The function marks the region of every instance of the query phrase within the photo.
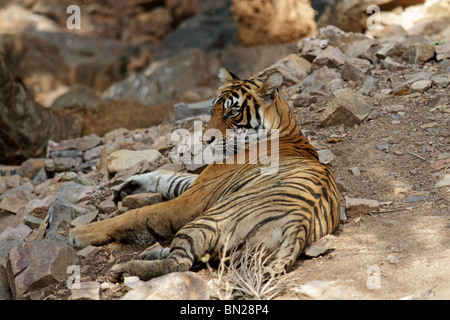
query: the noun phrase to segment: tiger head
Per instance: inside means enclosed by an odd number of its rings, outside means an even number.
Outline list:
[[[255,79],[241,80],[235,75],[224,68],[221,68],[218,74],[220,86],[220,93],[213,101],[211,118],[204,131],[203,137],[205,142],[209,144],[214,142],[218,136],[227,137],[231,131],[238,132],[245,132],[251,130],[257,132],[262,129],[270,130],[271,129],[280,129],[281,119],[281,114],[287,111],[278,109],[281,108],[289,108],[286,102],[278,93],[278,89],[281,85],[283,80],[282,75],[278,72],[271,73],[263,79]]]

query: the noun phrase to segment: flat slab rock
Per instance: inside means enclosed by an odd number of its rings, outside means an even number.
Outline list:
[[[210,297],[210,293],[206,282],[193,272],[188,271],[186,272],[176,272],[155,278],[140,285],[138,288],[127,293],[121,300],[208,300]]]

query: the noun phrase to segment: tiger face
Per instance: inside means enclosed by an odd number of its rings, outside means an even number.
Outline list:
[[[278,89],[281,85],[283,80],[281,74],[277,72],[271,74],[264,79],[257,79],[241,80],[236,76],[224,68],[221,68],[218,75],[221,86],[220,93],[213,101],[211,119],[204,131],[203,138],[204,142],[219,148],[222,146],[227,157],[238,151],[240,145],[237,141],[245,140],[248,142],[259,140],[263,133],[265,137],[268,131],[278,128],[279,122],[279,115],[274,107],[275,101],[278,97]],[[230,145],[233,146],[230,151]]]

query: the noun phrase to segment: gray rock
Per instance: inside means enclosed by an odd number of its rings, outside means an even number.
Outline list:
[[[345,197],[346,207],[346,213],[349,218],[377,210],[378,210],[379,206],[379,202],[375,200],[365,199],[353,198]]]
[[[100,248],[96,246],[88,245],[88,246],[84,248],[77,252],[77,254],[79,257],[86,258],[92,257],[94,255],[101,250],[100,249]]]
[[[389,150],[389,144],[379,144],[378,146],[377,144],[377,149],[381,151],[385,151]]]
[[[397,62],[390,57],[386,57],[385,59],[380,62],[381,69],[386,69],[392,71],[398,71],[407,68],[407,65]]]
[[[336,240],[336,237],[332,235],[326,235],[320,239],[309,246],[304,252],[306,256],[311,257],[318,257],[318,256],[323,254],[332,247]]]
[[[319,156],[319,161],[325,164],[328,164],[332,162],[336,157],[331,151],[327,149],[322,149],[324,150],[318,150],[317,152]]]
[[[420,81],[416,81],[411,84],[411,92],[422,92],[428,90],[431,86],[432,85],[432,81],[430,80],[418,80]]]
[[[85,151],[93,148],[97,146],[102,143],[102,139],[96,135],[92,134],[94,135],[89,136],[85,136],[80,138],[62,141],[58,143],[53,142],[48,144],[48,149],[47,149],[50,154],[55,151],[64,151],[62,150],[69,152],[66,154],[58,154],[57,157],[83,157],[83,152],[69,155],[70,152]]]
[[[0,265],[0,301],[3,300],[10,300],[12,299],[12,295],[9,284],[5,267],[1,264]]]
[[[90,212],[82,215],[76,218],[70,222],[70,225],[75,227],[85,225],[91,223],[97,217],[98,213],[99,212],[95,210],[95,211]]]
[[[141,150],[135,151],[123,149],[114,152],[109,155],[106,159],[106,166],[108,173],[113,174],[129,169],[138,164],[142,161],[146,161],[149,163],[154,163],[157,159],[161,158],[161,153],[158,151],[153,149],[147,150]]]
[[[32,215],[25,215],[24,217],[24,221],[23,223],[32,229],[37,229],[42,224],[43,220],[43,219],[38,218]]]
[[[369,72],[372,66],[368,60],[355,58],[349,58],[351,59],[346,59],[341,72],[343,79],[347,81],[351,80],[356,81],[360,81],[364,79]]]
[[[138,208],[162,202],[162,199],[161,194],[157,193],[141,193],[143,194],[138,194],[126,196],[122,201],[122,205],[131,209]]]
[[[446,75],[436,75],[431,77],[431,79],[433,82],[433,84],[437,85],[443,88],[447,87],[450,82],[450,75],[448,74]]]
[[[389,56],[394,61],[398,63],[422,64],[436,56],[435,48],[425,39],[419,36],[413,35],[406,37],[403,41],[399,42],[391,42],[386,44],[376,52],[376,56],[381,59],[385,59]]]
[[[345,89],[340,89],[334,92],[334,98],[332,99],[319,118],[320,124],[322,126],[330,126],[343,124],[347,126],[352,126],[361,122],[370,114],[371,108],[365,101],[363,96],[349,88],[343,88]]]
[[[409,196],[405,199],[405,203],[413,203],[421,201],[426,200],[427,197],[423,196]]]
[[[93,108],[101,104],[102,100],[100,96],[91,88],[87,86],[79,84],[74,84],[70,89],[59,96],[55,99],[51,105],[52,110],[59,110],[65,107],[72,107],[85,106],[88,108]]]
[[[405,106],[403,105],[389,105],[384,107],[385,110],[390,113],[396,113],[401,111],[405,111]]]
[[[109,199],[105,199],[107,200],[102,201],[97,207],[101,213],[106,214],[110,214],[117,210],[117,207],[113,201]]]
[[[438,181],[435,185],[434,187],[437,188],[450,187],[450,174],[445,174],[441,176]]]
[[[195,87],[199,81],[205,80],[205,74],[211,78],[213,78],[209,71],[209,65],[210,61],[204,51],[194,48],[184,50],[178,51],[176,54],[162,60],[158,60],[153,62],[141,72],[130,75],[129,77],[110,86],[104,93],[104,99],[109,100],[136,100],[143,104],[148,105],[162,104],[175,99],[176,95]]]
[[[307,94],[311,94],[316,91],[320,91],[323,87],[328,88],[330,83],[334,80],[341,79],[341,74],[325,66],[317,70],[316,70],[310,74],[302,81],[301,86],[303,88],[302,93]]]
[[[312,64],[312,70],[316,70],[324,66],[326,66],[330,68],[337,68],[341,66],[345,63],[346,59],[346,57],[339,48],[333,46],[329,46],[319,54],[314,60]]]
[[[67,182],[61,186],[55,196],[54,200],[48,210],[49,222],[49,226],[46,235],[50,239],[61,241],[66,241],[65,237],[59,233],[61,227],[62,227],[78,217],[86,214],[90,212],[90,210],[76,205],[75,204],[79,197],[81,192],[85,189],[85,186],[72,182]]]
[[[83,163],[83,159],[81,158],[57,158],[53,159],[46,159],[45,162],[45,168],[47,172],[56,172],[75,171],[75,172],[80,170]]]
[[[212,99],[208,99],[208,100],[200,102],[187,104],[182,102],[178,103],[173,106],[173,110],[175,111],[175,120],[177,121],[189,118],[198,116],[204,114],[210,114],[212,109]]]
[[[0,233],[0,265],[5,265],[5,259],[11,248],[17,245],[24,243],[25,239],[30,233],[32,230],[27,226],[23,224],[19,224],[16,228],[7,227],[4,231]]]
[[[282,85],[287,86],[291,86],[296,84],[303,80],[310,73],[311,69],[311,63],[307,60],[301,57],[297,54],[291,54],[278,61],[274,64],[260,72],[257,76],[262,79],[266,77],[270,74],[276,71],[282,74],[283,78],[283,82]]]
[[[61,243],[45,239],[43,240],[37,240],[13,247],[9,253],[6,266],[9,281],[14,299],[20,298],[24,294],[30,291],[42,288],[50,284],[67,280],[67,267],[78,263],[78,258],[75,251],[70,247]]]
[[[371,76],[367,76],[364,81],[362,86],[361,87],[358,91],[360,94],[368,96],[368,95],[372,94],[379,89],[378,80]]]

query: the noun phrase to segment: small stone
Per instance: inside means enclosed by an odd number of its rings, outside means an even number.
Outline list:
[[[318,150],[317,152],[319,156],[319,161],[323,163],[324,164],[328,164],[332,162],[336,157],[333,153],[333,152],[327,149],[323,149],[325,150]]]
[[[379,202],[375,200],[365,199],[353,198],[345,197],[346,205],[346,211],[347,215],[349,218],[362,214],[364,214],[378,210],[379,206]]]
[[[402,64],[397,62],[390,57],[388,57],[386,58],[380,62],[381,69],[386,69],[392,71],[396,71],[401,70],[405,68],[405,65]]]
[[[326,66],[330,68],[337,68],[341,66],[345,63],[346,59],[346,57],[339,48],[332,46],[328,46],[326,49],[319,53],[319,54],[314,60],[312,66],[311,65],[312,70],[316,70],[324,66]]]
[[[51,196],[48,196],[43,199],[36,199],[32,200],[29,202],[24,206],[25,212],[25,214],[28,214],[40,219],[44,219],[50,207],[54,200],[54,195],[49,195]]]
[[[311,257],[318,257],[318,256],[323,254],[332,247],[336,240],[336,237],[332,235],[326,235],[317,241],[311,244],[304,252],[306,256]]]
[[[427,90],[430,88],[431,88],[432,83],[431,80],[418,80],[420,81],[416,81],[411,84],[411,92],[422,92]]]
[[[20,186],[21,179],[20,175],[16,174],[8,176],[0,176],[0,182],[4,183],[7,189],[14,188]]]
[[[142,286],[142,285],[146,283],[138,278],[140,277],[134,276],[130,276],[128,277],[124,277],[124,279],[123,286],[127,288],[129,290],[133,290],[138,288]]]
[[[3,199],[0,203],[0,210],[4,210],[15,214],[18,214],[20,209],[28,203],[29,202],[25,199],[19,199],[12,196],[7,196],[3,198]]]
[[[53,141],[48,144],[48,152],[74,149],[82,151],[88,150],[93,148],[97,146],[102,142],[101,138],[95,135],[90,135],[92,136],[87,136],[79,138],[68,140],[64,140],[58,143]]]
[[[434,187],[436,188],[449,187],[450,187],[450,174],[443,174],[445,175],[441,176],[437,183],[436,183]]]
[[[368,60],[356,58],[351,58],[346,60],[343,66],[341,73],[344,80],[349,81],[351,80],[356,81],[362,81],[366,76],[368,74],[371,67],[371,63]]]
[[[35,178],[40,171],[45,168],[45,159],[38,159],[30,158],[22,163],[21,165],[24,176],[29,178],[31,179]]]
[[[115,204],[112,200],[108,199],[103,201],[97,206],[100,212],[104,214],[110,214],[117,210],[117,208]]]
[[[363,96],[349,88],[346,88],[337,90],[333,93],[334,97],[319,117],[320,125],[323,126],[330,126],[343,124],[347,126],[352,126],[361,122],[371,113],[371,107],[366,102]]]
[[[427,197],[423,196],[409,196],[405,199],[405,203],[413,203],[421,201],[426,200]]]
[[[76,284],[71,290],[71,294],[72,293],[70,297],[71,300],[100,300],[100,283],[92,281],[88,281],[90,282],[80,282],[79,284],[79,288]]]
[[[351,167],[353,168],[349,168],[350,172],[355,176],[360,176],[361,174],[361,173],[358,167]]]
[[[377,149],[381,151],[388,151],[389,149],[389,144],[379,144],[378,146],[377,144]]]
[[[88,245],[88,246],[84,248],[77,252],[77,255],[84,258],[89,258],[93,256],[98,252],[100,251],[100,248],[96,246]]]
[[[78,226],[86,225],[92,222],[97,217],[98,213],[98,211],[94,211],[87,213],[80,216],[70,222],[70,225],[75,227]]]
[[[43,220],[32,215],[25,215],[24,218],[23,223],[28,226],[32,229],[37,229],[42,224]]]
[[[436,75],[431,78],[431,79],[434,84],[439,86],[443,88],[447,87],[450,82],[450,78],[449,76],[437,75]]]
[[[373,93],[379,89],[378,80],[374,78],[371,76],[367,76],[358,92],[359,93],[366,96],[371,94],[372,93]]]
[[[335,282],[327,281],[314,280],[306,283],[300,286],[300,290],[304,293],[316,299],[321,297],[320,296],[325,292],[325,290]]]
[[[405,110],[405,106],[403,105],[389,105],[384,108],[387,112],[392,113],[396,113],[400,111],[404,111]]]
[[[341,206],[340,207],[340,222],[343,223],[347,222],[348,218],[347,220],[346,210],[345,212],[345,207]]]
[[[157,193],[142,193],[140,194],[136,194],[127,196],[123,199],[122,204],[125,207],[127,207],[131,209],[140,208],[146,206],[151,205],[162,202],[162,198],[161,194]]]
[[[390,263],[391,264],[398,264],[400,263],[399,259],[394,256],[393,254],[389,254],[386,258],[386,261]]]

